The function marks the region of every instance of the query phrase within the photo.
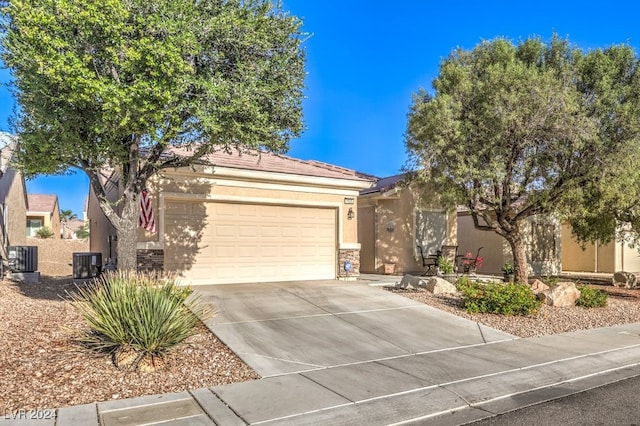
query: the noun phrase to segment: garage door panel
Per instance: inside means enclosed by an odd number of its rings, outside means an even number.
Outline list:
[[[332,209],[268,205],[207,202],[189,202],[167,201],[165,208],[165,227],[167,235],[179,236],[199,235],[199,241],[173,244],[165,240],[165,264],[167,269],[178,272],[193,283],[224,283],[297,280],[302,279],[326,279],[335,278],[336,258],[336,210]]]
[[[231,237],[235,236],[235,227],[230,225],[215,225],[215,236],[218,237]],[[212,241],[215,239],[213,235],[207,239]]]
[[[280,228],[276,226],[265,225],[265,226],[260,227],[260,235],[258,236],[265,238],[275,238],[280,237]]]

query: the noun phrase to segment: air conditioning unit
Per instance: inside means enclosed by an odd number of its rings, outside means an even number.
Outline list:
[[[73,278],[76,279],[93,278],[98,276],[102,270],[102,252],[77,252],[72,254],[73,258],[73,262],[72,266],[73,270]]]
[[[37,270],[38,256],[37,246],[8,246],[8,266],[10,271],[18,273],[27,272],[34,272]]]

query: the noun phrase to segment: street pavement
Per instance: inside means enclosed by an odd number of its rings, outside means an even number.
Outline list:
[[[640,393],[640,376],[599,387],[566,397],[524,408],[469,424],[472,426],[517,426],[540,425],[562,425],[566,426],[581,425],[640,425],[640,405],[637,397]]]

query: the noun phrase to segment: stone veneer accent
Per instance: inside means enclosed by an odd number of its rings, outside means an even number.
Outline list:
[[[360,275],[360,249],[340,249],[338,255],[338,278],[356,277]],[[345,260],[349,260],[352,264],[352,268],[348,275],[344,268]]]
[[[159,272],[164,272],[164,250],[160,249],[137,249],[137,270],[140,272],[148,272],[152,271]]]

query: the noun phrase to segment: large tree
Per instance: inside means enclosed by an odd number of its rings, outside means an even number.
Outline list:
[[[526,219],[534,215],[555,213],[573,218],[576,224],[591,208],[589,204],[603,201],[602,194],[608,191],[610,201],[621,194],[620,182],[633,181],[633,173],[628,167],[639,159],[638,114],[640,87],[637,56],[629,46],[617,46],[585,53],[555,36],[548,44],[535,37],[516,44],[504,39],[483,42],[471,50],[456,49],[442,62],[439,74],[433,83],[435,95],[422,90],[415,95],[408,122],[406,143],[410,158],[408,164],[419,182],[428,183],[438,192],[444,205],[451,208],[462,204],[469,209],[476,228],[495,232],[504,237],[511,247],[518,282],[527,283],[528,273],[524,230]]]
[[[301,103],[304,75],[303,37],[300,20],[282,10],[280,3],[267,0],[12,0],[3,4],[2,60],[11,69],[19,111],[14,123],[21,142],[21,165],[26,174],[59,173],[76,168],[85,172],[104,212],[118,232],[118,260],[120,269],[134,269],[136,259],[136,230],[139,211],[139,195],[149,178],[160,170],[192,164],[215,149],[258,148],[281,152],[287,151],[289,140],[301,132]],[[114,205],[107,200],[100,174],[105,169],[119,169],[123,194]],[[187,148],[192,155],[179,157],[165,154],[169,147]]]

